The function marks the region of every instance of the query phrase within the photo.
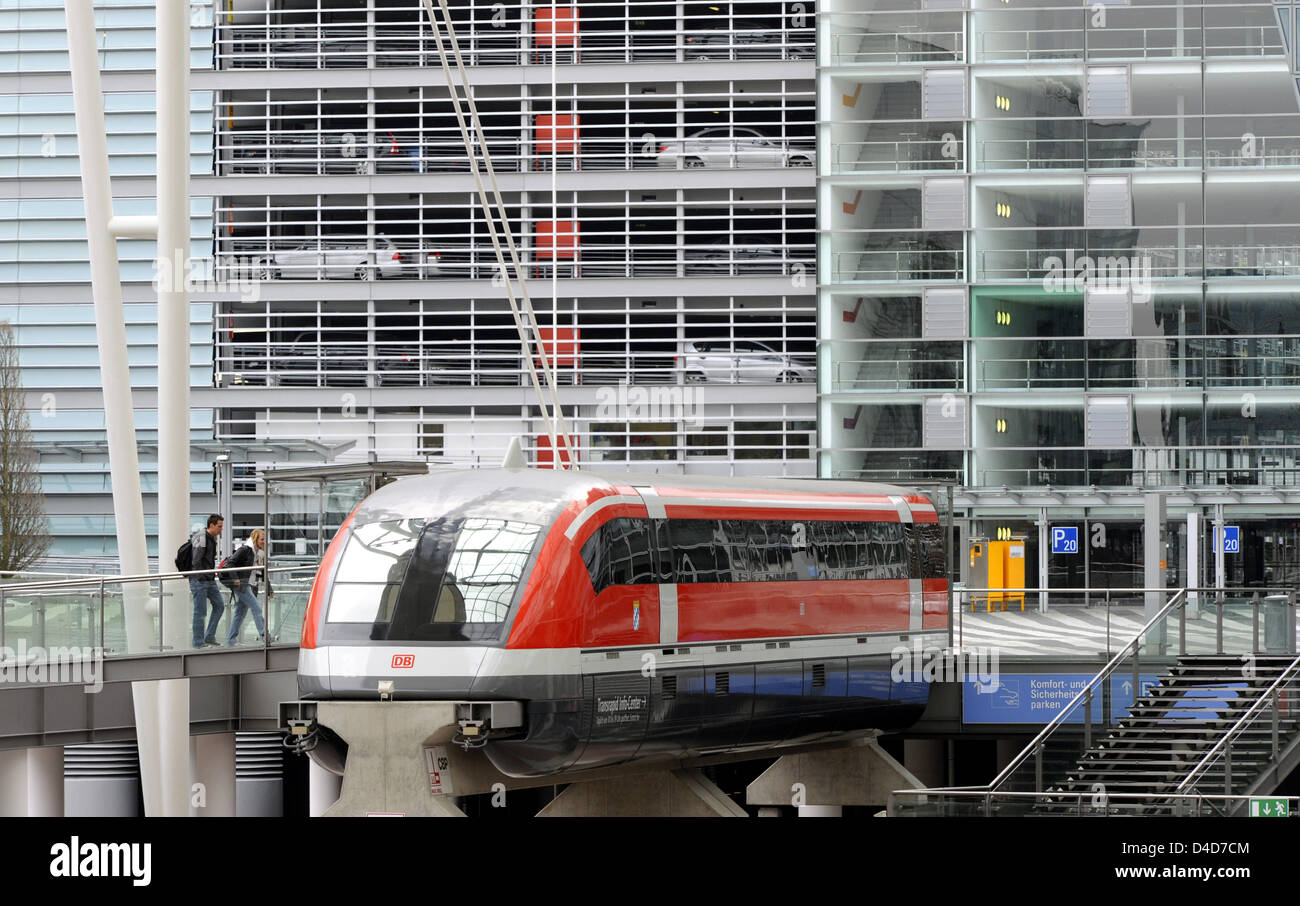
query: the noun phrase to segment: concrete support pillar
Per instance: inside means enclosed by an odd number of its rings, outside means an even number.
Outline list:
[[[194,817],[234,817],[236,813],[236,754],[234,733],[196,735],[189,738],[189,775],[193,778],[189,814]]]
[[[463,816],[450,797],[467,792],[455,770],[448,771],[442,794],[433,794],[424,748],[436,744],[447,744],[457,730],[455,702],[400,702],[374,703],[322,702],[317,713],[319,722],[348,743],[347,757],[336,803],[316,813],[318,768],[313,764],[312,813],[330,817],[358,816],[379,813],[434,817]],[[320,798],[327,796],[324,777]],[[447,749],[456,750],[455,745],[446,745]]]
[[[923,788],[922,782],[880,747],[876,740],[870,739],[853,746],[783,756],[747,787],[746,800],[749,805],[816,806],[887,806],[891,790]]]
[[[309,816],[314,817],[320,817],[339,800],[342,784],[342,777],[320,767],[313,761],[309,761]]]
[[[653,772],[572,784],[538,813],[538,817],[746,817],[746,811],[736,804],[697,769]]]
[[[0,751],[0,817],[64,817],[64,771],[62,746]]]
[[[947,749],[944,740],[916,739],[904,740],[904,767],[911,774],[918,778],[923,786],[930,787],[945,786]]]

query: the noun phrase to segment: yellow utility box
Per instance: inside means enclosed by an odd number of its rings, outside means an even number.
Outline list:
[[[985,604],[987,612],[992,612],[996,603],[1004,611],[1009,603],[1019,603],[1021,611],[1025,610],[1025,546],[1026,536],[1013,536],[1009,540],[993,541],[982,537],[970,538],[968,551],[970,570],[969,585],[974,588],[988,588],[989,592],[977,592],[972,595],[971,606],[973,613],[976,602]]]

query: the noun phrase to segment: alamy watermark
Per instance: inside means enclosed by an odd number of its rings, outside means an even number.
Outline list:
[[[103,687],[104,648],[100,647],[28,646],[25,639],[20,639],[16,648],[5,646],[0,648],[0,684],[79,684],[86,687],[82,690],[88,694],[98,693]]]
[[[620,381],[618,385],[607,385],[597,388],[596,398],[597,402],[595,419],[610,421],[659,422],[680,421],[691,427],[699,427],[704,419],[704,389],[697,385],[674,386],[669,384],[646,387],[631,385],[626,381]]]
[[[1149,303],[1153,296],[1153,262],[1148,256],[1077,256],[1074,249],[1068,249],[1065,258],[1054,256],[1046,258],[1043,263],[1045,272],[1042,283],[1045,292],[1082,292],[1086,289],[1117,291],[1130,291],[1133,303]]]
[[[913,638],[910,646],[898,644],[891,651],[891,680],[896,683],[974,682],[981,693],[991,694],[1000,687],[999,654],[998,648],[974,646],[952,649],[935,646],[924,647],[921,638]]]
[[[161,257],[155,260],[155,274],[152,283],[156,292],[174,292],[183,291],[191,295],[206,294],[238,294],[241,302],[250,303],[260,300],[260,287],[266,267],[263,259],[238,256],[217,256],[212,262],[212,270],[208,272],[204,261],[186,258],[178,248],[171,258]]]

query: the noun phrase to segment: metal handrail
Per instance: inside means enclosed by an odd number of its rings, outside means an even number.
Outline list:
[[[1076,708],[1083,701],[1091,702],[1094,687],[1100,688],[1101,682],[1111,674],[1131,650],[1135,652],[1148,631],[1177,607],[1186,602],[1188,589],[1182,587],[1170,599],[1107,663],[1076,695],[1067,707],[1058,712],[1051,722],[1001,771],[987,787],[987,793],[995,793],[1011,774],[1035,752],[1046,738],[1054,732]]]
[[[219,573],[246,572],[257,570],[266,570],[271,573],[291,572],[317,568],[315,566],[273,567],[268,570],[265,566],[253,566],[218,568],[180,572],[108,576],[99,576],[91,578],[5,585],[4,590],[6,594],[30,589],[39,590],[43,588],[87,585],[112,584],[124,584],[130,582],[168,580],[187,578],[198,575],[210,575]]]
[[[1291,679],[1291,675],[1300,669],[1300,656],[1297,656],[1262,694],[1256,700],[1229,730],[1224,733],[1218,741],[1192,769],[1176,789],[1175,794],[1180,792],[1200,776],[1222,747],[1245,729],[1245,725],[1252,720],[1255,715],[1261,708],[1265,701],[1269,700],[1282,683]]]

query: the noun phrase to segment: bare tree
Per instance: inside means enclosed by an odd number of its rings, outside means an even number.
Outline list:
[[[36,453],[25,408],[17,348],[13,330],[7,322],[0,322],[0,572],[23,570],[43,557],[52,543],[44,507],[44,500]]]

